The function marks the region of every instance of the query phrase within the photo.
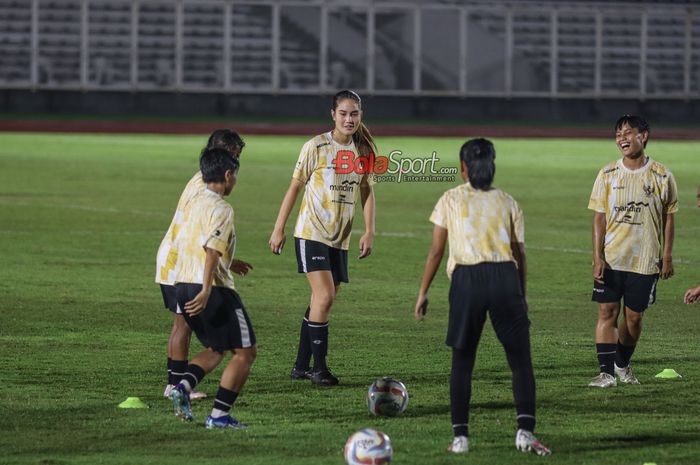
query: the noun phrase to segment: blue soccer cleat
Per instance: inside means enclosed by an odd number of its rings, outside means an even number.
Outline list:
[[[205,427],[208,429],[228,428],[235,429],[246,429],[248,426],[245,424],[241,423],[236,419],[229,415],[221,417],[214,418],[216,417],[209,416],[205,422]]]
[[[173,388],[170,393],[170,398],[172,402],[175,415],[185,421],[192,421],[193,419],[189,394],[184,385],[179,384]]]

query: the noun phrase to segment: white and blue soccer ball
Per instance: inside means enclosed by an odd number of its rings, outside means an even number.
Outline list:
[[[348,465],[378,465],[391,463],[393,451],[390,439],[386,434],[380,431],[368,428],[365,428],[353,433],[348,439],[345,446],[344,453],[345,460]]]
[[[399,381],[389,377],[385,377],[380,379],[375,380],[369,388],[367,398],[367,402],[368,410],[373,414],[379,416],[397,416],[406,410],[409,398],[408,392],[404,384]]]

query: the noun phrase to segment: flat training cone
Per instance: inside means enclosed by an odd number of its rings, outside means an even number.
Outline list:
[[[659,373],[654,376],[657,378],[669,379],[682,378],[682,376],[672,368],[666,368]]]
[[[138,397],[129,397],[118,405],[119,408],[140,408],[138,409],[146,408],[150,408]]]
[[[646,462],[642,465],[658,465],[654,462]]]

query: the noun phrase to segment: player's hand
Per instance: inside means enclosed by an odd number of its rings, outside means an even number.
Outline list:
[[[245,276],[253,269],[252,265],[244,261],[233,259],[230,268],[231,271],[241,276]]]
[[[270,238],[268,243],[272,252],[277,255],[281,254],[286,241],[286,237],[284,231],[280,231],[274,230]]]
[[[593,273],[593,278],[596,282],[603,283],[603,279],[605,267],[605,261],[601,260],[595,260],[593,266],[592,275]]]
[[[362,259],[370,255],[372,251],[373,246],[374,234],[371,232],[366,232],[360,239],[359,244],[360,254],[358,258]]]
[[[421,293],[418,297],[415,306],[414,312],[414,316],[417,321],[423,321],[427,312],[428,306],[429,301],[427,295]]]
[[[700,301],[700,285],[699,285],[694,288],[688,289],[685,294],[684,297],[684,303],[689,304],[691,304],[696,303]]]
[[[662,264],[660,276],[662,280],[668,279],[674,275],[674,269],[672,259],[671,257],[664,257],[662,260]]]
[[[195,316],[202,312],[205,308],[209,299],[211,290],[207,291],[203,289],[190,301],[186,303],[184,309],[186,313],[190,316]]]

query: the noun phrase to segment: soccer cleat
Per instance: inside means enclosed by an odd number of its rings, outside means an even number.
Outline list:
[[[291,371],[290,377],[294,380],[306,380],[311,378],[312,372],[309,368],[305,370],[299,369],[295,366],[294,366]]]
[[[163,393],[163,397],[168,398],[169,400],[172,389],[175,387],[175,386],[171,384],[167,384],[165,388]]]
[[[199,391],[191,391],[193,392],[189,393],[190,400],[200,400],[205,399],[208,397],[206,393]]]
[[[179,384],[171,390],[170,398],[172,402],[175,415],[182,419],[184,421],[192,421],[193,417],[191,407],[189,394],[183,384]]]
[[[620,368],[615,364],[614,370],[616,375],[622,383],[637,385],[641,383],[639,381],[634,374],[631,368],[631,364],[624,368]]]
[[[452,453],[459,454],[467,453],[469,447],[468,440],[468,436],[455,436],[451,444],[447,449],[447,451]]]
[[[615,377],[607,373],[601,372],[598,376],[592,379],[588,386],[591,387],[597,387],[602,388],[615,387],[617,384]]]
[[[525,452],[532,452],[539,456],[549,455],[553,452],[543,444],[539,442],[532,432],[522,429],[518,429],[515,440],[516,449]]]
[[[315,384],[321,386],[334,386],[339,383],[339,379],[334,376],[328,369],[323,370],[315,371],[311,372],[310,380]]]
[[[248,426],[245,424],[241,423],[236,419],[229,415],[217,418],[209,416],[205,422],[205,427],[208,429],[223,429],[227,428],[234,429],[246,429]]]

